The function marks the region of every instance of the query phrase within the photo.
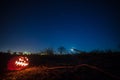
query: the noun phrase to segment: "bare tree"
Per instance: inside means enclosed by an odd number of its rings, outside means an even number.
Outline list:
[[[54,55],[54,50],[51,48],[46,48],[45,51],[46,55]]]
[[[62,46],[58,48],[58,52],[61,54],[66,53],[66,48]]]

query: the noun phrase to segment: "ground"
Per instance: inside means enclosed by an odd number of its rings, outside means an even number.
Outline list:
[[[99,68],[98,67],[86,64],[80,64],[82,65],[70,66],[62,66],[50,67],[42,66],[32,67],[17,71],[12,71],[6,72],[3,76],[2,74],[1,80],[118,80],[120,79],[119,77],[114,75]]]

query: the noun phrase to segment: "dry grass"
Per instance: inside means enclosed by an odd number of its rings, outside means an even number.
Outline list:
[[[111,73],[107,73],[100,69],[94,66],[89,66],[91,65],[82,64],[84,65],[72,66],[64,66],[52,67],[48,68],[50,67],[41,66],[37,67],[33,67],[18,71],[10,72],[6,73],[6,75],[2,78],[0,79],[3,80],[119,80],[118,78],[114,76],[114,77],[109,74]]]
[[[34,80],[35,76],[39,74],[45,76],[46,72],[45,74],[45,70],[48,68],[44,66],[41,67],[41,66],[37,67],[33,67],[22,70],[18,71],[10,72],[6,73],[6,74],[3,80]]]

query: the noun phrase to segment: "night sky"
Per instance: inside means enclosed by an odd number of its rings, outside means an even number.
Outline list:
[[[111,0],[94,0],[96,1],[90,0],[82,0],[84,1],[76,0],[37,0],[39,1],[33,0],[4,0],[0,2],[1,11],[0,14],[0,51],[12,50],[13,51],[38,51],[45,48],[51,47],[55,49],[56,49],[60,46],[64,46],[68,50],[73,47],[84,51],[90,51],[95,49],[102,50],[112,49],[113,50],[119,50],[120,48],[120,37],[120,3],[115,0],[109,1]]]

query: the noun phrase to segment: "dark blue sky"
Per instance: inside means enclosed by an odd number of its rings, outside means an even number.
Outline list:
[[[10,1],[8,0],[1,2],[1,7],[2,9],[0,15],[1,19],[0,30],[0,51],[4,51],[9,49],[15,51],[38,51],[41,49],[49,47],[58,48],[59,46],[63,46],[69,49],[73,47],[85,51],[90,51],[96,49],[103,50],[107,49],[118,50],[118,45],[120,45],[120,9],[119,2],[118,2],[114,0],[112,1],[108,0],[94,0],[96,1],[90,0],[85,0],[81,1],[77,0],[38,0],[40,1],[32,0],[12,0]]]

